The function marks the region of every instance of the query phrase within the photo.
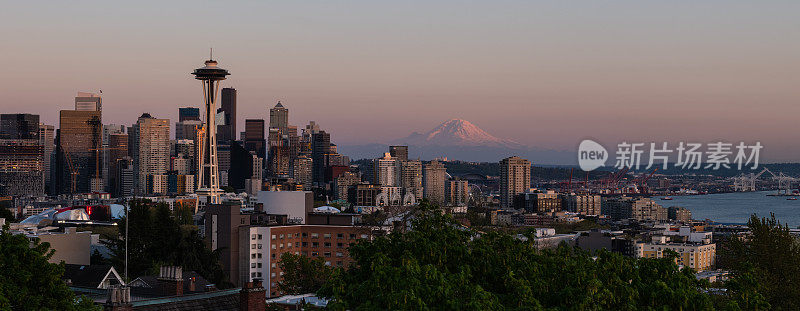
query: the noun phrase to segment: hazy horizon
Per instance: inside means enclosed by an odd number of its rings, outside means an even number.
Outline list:
[[[76,92],[103,90],[104,123],[130,125],[144,112],[176,122],[178,107],[201,105],[201,85],[189,75],[208,58],[208,47],[214,47],[214,58],[232,74],[222,85],[238,89],[238,118],[268,118],[268,111],[279,99],[290,111],[290,123],[303,127],[311,119],[332,134],[332,142],[343,145],[381,143],[428,130],[451,118],[467,119],[492,135],[542,149],[572,150],[587,136],[608,144],[620,141],[761,141],[763,162],[800,162],[797,117],[800,113],[800,72],[799,3],[795,1],[713,1],[695,2],[630,2],[498,1],[489,3],[445,1],[392,3],[361,1],[330,3],[204,2],[60,3],[14,2],[5,5],[0,30],[6,43],[0,51],[7,74],[0,77],[3,113],[39,113],[43,122],[58,126],[58,110],[71,109]]]

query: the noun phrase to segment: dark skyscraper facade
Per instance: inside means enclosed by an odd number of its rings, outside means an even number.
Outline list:
[[[236,127],[237,129],[236,118],[237,92],[235,88],[223,88],[221,91],[221,107],[217,110],[224,113],[224,125],[218,126],[217,139],[219,143],[235,140],[236,136]]]
[[[245,122],[245,138],[244,136],[245,149],[255,152],[259,157],[264,158],[265,156],[265,120],[261,119],[246,119]]]
[[[57,179],[56,183],[58,193],[70,193],[74,191],[78,193],[90,192],[90,181],[98,167],[99,160],[97,150],[101,147],[102,139],[101,111],[90,111],[62,110],[60,114],[60,125],[58,137],[58,145],[56,149],[57,173]]]
[[[31,114],[0,114],[0,196],[35,196],[44,194],[44,176],[45,172],[43,144],[39,137],[39,116]]]
[[[320,131],[312,136],[312,178],[313,182],[318,183],[324,182],[325,172],[326,169],[325,164],[325,156],[330,153],[330,134],[324,131]]]
[[[29,114],[0,114],[0,139],[39,139],[39,115]]]
[[[179,108],[179,122],[184,121],[191,120],[196,121],[200,121],[200,112],[199,108],[191,107],[182,107],[184,108]]]
[[[396,158],[400,161],[407,161],[408,159],[408,146],[390,146],[390,153],[391,157]]]
[[[108,164],[109,168],[109,172],[113,172],[109,176],[109,181],[108,188],[111,193],[117,194],[122,193],[121,187],[122,183],[117,180],[117,173],[119,169],[117,165],[119,164],[121,160],[127,157],[129,152],[128,144],[129,140],[128,134],[115,133],[109,135],[108,145],[113,146],[109,151]]]

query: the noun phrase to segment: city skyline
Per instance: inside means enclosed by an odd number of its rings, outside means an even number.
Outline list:
[[[114,12],[94,4],[15,4],[8,7],[9,14],[2,31],[9,44],[4,51],[6,67],[16,75],[0,78],[4,112],[38,114],[45,124],[58,125],[58,110],[69,109],[76,92],[103,90],[103,123],[131,125],[143,112],[175,122],[178,107],[202,107],[202,98],[196,82],[184,77],[214,47],[216,57],[234,74],[225,86],[238,89],[239,119],[268,119],[269,109],[280,100],[292,113],[289,123],[302,125],[314,119],[341,144],[386,143],[414,132],[423,132],[453,117],[469,120],[495,136],[546,149],[571,150],[588,135],[602,142],[699,140],[760,141],[766,146],[763,155],[766,162],[798,162],[794,115],[800,113],[798,83],[800,41],[788,32],[800,23],[792,16],[799,4],[786,1],[772,1],[770,6],[726,1],[725,14],[710,15],[721,2],[715,1],[701,4],[589,4],[580,6],[552,2],[456,5],[445,2],[423,5],[412,3],[391,5],[351,2],[343,6],[290,4],[272,6],[258,3],[210,4],[204,8],[149,4],[115,8]],[[194,33],[195,18],[211,12],[224,23],[209,34]],[[74,15],[87,16],[78,23],[71,22]],[[145,15],[149,23],[134,22]],[[242,121],[235,132],[243,131]]]

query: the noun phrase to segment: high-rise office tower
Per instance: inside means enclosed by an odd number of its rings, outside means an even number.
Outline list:
[[[104,124],[103,127],[103,141],[104,145],[108,145],[109,135],[112,134],[118,134],[125,133],[126,126],[122,125],[114,124]]]
[[[39,137],[39,116],[30,114],[0,114],[0,196],[37,196],[44,194],[44,156],[43,147]]]
[[[186,120],[175,123],[175,139],[178,140],[185,139],[189,139],[194,141],[198,141],[198,132],[203,129],[203,124],[201,121],[193,120]]]
[[[45,191],[48,193],[53,193],[53,172],[52,168],[54,164],[53,158],[55,145],[54,146],[55,130],[54,125],[48,125],[40,123],[39,126],[39,141],[43,151],[43,161],[44,169],[43,176],[44,174]]]
[[[44,177],[43,173],[44,169],[42,147],[37,139],[0,139],[0,195],[5,196],[17,196],[21,197],[32,196],[38,196],[44,194]]]
[[[339,200],[348,200],[348,194],[350,189],[361,183],[361,177],[356,173],[348,171],[334,179],[333,185],[334,195],[334,199]]]
[[[179,117],[178,121],[180,122],[185,121],[201,121],[200,116],[200,110],[199,108],[191,107],[181,107],[183,108],[179,108]]]
[[[401,185],[401,167],[400,163],[397,159],[392,157],[389,153],[385,153],[383,158],[373,159],[373,164],[372,166],[374,170],[372,183],[387,187],[396,187]]]
[[[531,164],[528,160],[515,156],[504,159],[500,161],[500,201],[502,208],[510,208],[513,204],[513,199],[516,194],[523,193],[529,190],[531,179]]]
[[[304,155],[302,155],[297,157],[294,161],[293,166],[292,176],[295,182],[303,186],[303,190],[310,190],[312,181],[312,172],[313,162],[311,158]]]
[[[60,126],[57,132],[56,165],[56,187],[57,193],[68,194],[88,192],[92,190],[92,181],[97,180],[101,171],[101,162],[100,151],[102,147],[102,133],[101,112],[97,110],[61,110],[60,115]],[[99,186],[94,182],[95,187]]]
[[[274,106],[274,107],[270,109],[270,115],[269,128],[276,128],[281,129],[284,133],[288,127],[288,110],[282,105],[280,101]]]
[[[103,147],[101,153],[103,166],[102,167],[102,175],[103,183],[105,187],[104,191],[111,192],[111,181],[114,177],[115,173],[111,166],[114,162],[111,158],[111,154],[114,149],[122,148],[127,153],[127,141],[125,145],[120,147],[110,142],[110,136],[116,134],[124,134],[126,128],[124,125],[110,124],[104,124],[103,127],[103,141],[102,139]]]
[[[412,193],[417,201],[423,197],[423,166],[421,161],[417,160],[400,161],[401,168],[400,179],[400,186],[404,189],[405,193]]]
[[[445,192],[446,170],[443,163],[435,160],[424,166],[423,173],[423,182],[424,192],[423,197],[428,199],[433,203],[441,205],[445,204]]]
[[[135,195],[135,172],[132,157],[127,156],[120,159],[119,158],[115,164],[115,191],[114,195],[120,197],[127,197]]]
[[[0,139],[32,139],[39,140],[39,115],[29,114],[0,114]]]
[[[128,157],[129,151],[129,139],[128,134],[120,133],[108,134],[108,145],[110,146],[108,149],[107,165],[108,169],[108,179],[107,188],[109,192],[116,195],[120,193],[121,184],[117,179],[118,168],[117,166],[121,159]]]
[[[320,183],[324,182],[325,172],[326,169],[325,164],[325,156],[330,153],[330,134],[321,130],[312,136],[312,179],[314,183]]]
[[[99,94],[84,92],[78,92],[75,98],[75,111],[102,111],[102,99]]]
[[[245,148],[249,151],[255,152],[259,157],[264,158],[266,150],[265,145],[265,121],[262,119],[245,119],[245,135],[243,139],[245,144]]]
[[[169,169],[170,153],[169,124],[169,119],[159,119],[153,118],[150,114],[146,113],[139,117],[139,118],[134,126],[132,135],[135,135],[133,150],[134,168],[136,172],[135,176],[137,188],[139,193],[146,194],[153,193],[153,186],[148,184],[148,180],[152,179],[151,175],[166,175]]]
[[[400,161],[408,161],[408,146],[390,146],[389,148],[391,156],[398,159]]]
[[[221,91],[221,106],[217,111],[224,113],[223,120],[224,120],[223,125],[218,125],[218,142],[228,142],[236,139],[237,125],[236,118],[237,94],[237,90],[233,88],[223,88]]]
[[[215,117],[216,107],[216,95],[220,85],[220,81],[225,80],[229,74],[227,70],[217,67],[218,63],[212,59],[205,61],[205,66],[197,69],[192,73],[196,79],[202,81],[204,93],[205,121],[206,126],[203,136],[200,140],[202,145],[200,153],[201,163],[199,177],[197,182],[198,188],[196,192],[199,197],[204,197],[208,204],[220,204],[219,195],[222,191],[219,187],[219,171],[217,165],[217,153]]]
[[[197,155],[197,147],[195,141],[186,139],[175,140],[175,155],[185,157],[188,161],[188,175],[196,175],[199,165],[199,161]]]
[[[469,199],[469,186],[468,181],[464,180],[449,180],[445,182],[446,186],[445,188],[446,194],[446,204],[449,206],[467,206]]]

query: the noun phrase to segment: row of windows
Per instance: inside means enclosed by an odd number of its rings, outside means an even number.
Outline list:
[[[276,249],[280,248],[281,249],[285,248],[300,247],[302,244],[302,247],[308,247],[308,242],[296,242],[294,243],[290,242],[285,244],[281,243],[278,245],[272,243],[272,249]],[[323,246],[327,248],[333,247],[331,242],[324,242]],[[336,248],[345,248],[345,244],[340,242],[336,244]],[[319,247],[319,242],[311,242],[311,247]],[[260,249],[261,244],[258,244],[258,248]],[[351,244],[347,243],[348,248]]]
[[[272,235],[271,238],[272,240],[289,238],[293,238],[301,237],[301,235],[297,233],[290,233],[288,234]],[[337,239],[345,239],[345,235],[342,233],[337,233],[336,236]],[[323,234],[323,238],[328,239],[332,238],[332,234],[328,233]],[[311,238],[319,238],[319,233],[310,233]],[[349,234],[349,239],[357,239],[357,234]],[[310,235],[307,233],[302,233],[302,238],[306,238]],[[365,234],[363,234],[359,237],[363,239],[369,236]],[[261,235],[258,235],[257,239],[261,239]]]

